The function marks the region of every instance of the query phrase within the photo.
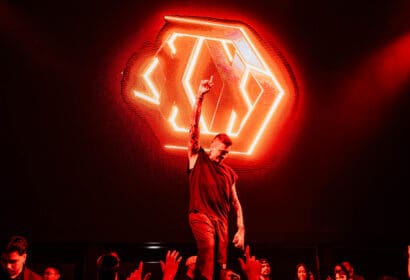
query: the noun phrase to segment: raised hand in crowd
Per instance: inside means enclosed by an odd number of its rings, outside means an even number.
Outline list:
[[[138,266],[138,268],[133,271],[126,279],[126,280],[146,280],[150,279],[151,275],[152,274],[148,272],[144,277],[143,279],[142,279],[143,263],[142,261],[141,261]]]
[[[164,261],[160,261],[161,267],[163,274],[163,280],[173,280],[175,277],[177,273],[179,265],[182,259],[182,256],[180,256],[179,252],[175,250],[171,251],[168,251],[166,255],[165,262]]]
[[[250,249],[249,245],[247,245],[245,251],[245,262],[243,259],[239,258],[238,260],[240,264],[241,268],[243,272],[247,277],[248,280],[260,280],[261,264],[258,260],[256,260],[255,256],[251,256],[250,253]]]

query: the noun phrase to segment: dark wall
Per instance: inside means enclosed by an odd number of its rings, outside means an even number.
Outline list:
[[[275,43],[286,55],[295,72],[299,88],[298,127],[294,132],[291,145],[277,158],[265,160],[256,165],[231,158],[226,161],[237,169],[240,179],[238,183],[239,196],[244,208],[248,239],[253,242],[352,240],[373,239],[384,243],[392,239],[408,242],[409,228],[406,216],[409,211],[407,196],[409,158],[409,64],[399,47],[408,46],[409,19],[405,12],[410,9],[408,1],[294,1],[119,1],[69,1],[5,1],[0,4],[1,63],[2,189],[0,204],[3,237],[16,233],[22,234],[37,242],[106,242],[193,241],[186,219],[188,196],[186,181],[186,159],[184,154],[168,153],[161,148],[153,128],[146,123],[143,116],[133,113],[122,100],[120,92],[121,72],[132,53],[139,50],[146,40],[152,40],[162,23],[161,15],[172,14],[213,15],[213,10],[233,10],[235,16],[240,15],[253,19],[276,39]],[[282,147],[266,147],[267,157]],[[147,27],[146,22],[156,23]]]

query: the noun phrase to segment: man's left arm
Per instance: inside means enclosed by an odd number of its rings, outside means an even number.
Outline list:
[[[232,205],[236,213],[237,227],[238,228],[236,233],[234,236],[233,242],[235,246],[236,247],[241,249],[244,250],[245,229],[243,218],[243,214],[241,205],[236,191],[236,187],[234,183],[232,186],[232,193],[231,191],[232,197]]]

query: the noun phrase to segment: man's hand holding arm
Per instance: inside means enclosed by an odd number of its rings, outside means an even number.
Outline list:
[[[213,84],[213,76],[211,76],[209,80],[201,80],[196,99],[193,112],[192,113],[190,126],[189,133],[188,154],[189,162],[189,166],[190,170],[194,166],[200,146],[199,141],[200,130],[199,129],[199,122],[201,114],[202,104],[203,99],[205,94],[209,92]]]
[[[234,246],[243,250],[244,249],[245,237],[245,228],[243,218],[243,214],[241,205],[239,199],[237,195],[235,184],[232,187],[232,204],[236,213],[237,223],[237,228],[238,228],[233,240]]]

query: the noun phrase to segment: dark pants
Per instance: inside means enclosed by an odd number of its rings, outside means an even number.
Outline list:
[[[227,257],[228,233],[227,222],[225,222],[198,212],[191,212],[189,215],[189,220],[190,226],[196,241],[198,252],[196,267],[201,279],[205,279],[212,280],[213,274],[215,268],[220,269],[226,267]],[[215,263],[218,265],[215,267]]]

